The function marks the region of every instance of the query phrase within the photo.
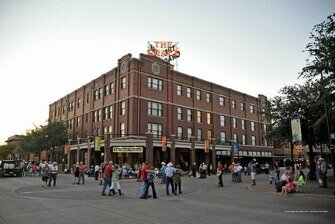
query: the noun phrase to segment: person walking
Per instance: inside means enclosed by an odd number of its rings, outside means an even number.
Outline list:
[[[58,166],[56,162],[53,162],[50,166],[50,176],[48,186],[51,187],[51,182],[53,179],[53,185],[55,188],[56,184],[56,180],[58,172]]]
[[[252,186],[256,185],[256,179],[255,181],[256,173],[256,159],[253,159],[249,164],[251,174],[251,178],[253,182]]]
[[[145,161],[142,165],[141,170],[140,179],[142,183],[140,193],[140,197],[138,198],[143,199],[147,199],[147,195],[146,192],[148,188],[147,175],[147,170],[149,170],[148,163],[146,162]]]
[[[124,193],[121,192],[120,182],[119,184],[119,178],[120,174],[121,174],[119,165],[115,164],[114,169],[115,169],[112,173],[111,183],[109,192],[109,196],[115,195],[116,194],[115,187],[116,187],[120,196]]]
[[[82,180],[82,183],[84,186],[85,182],[85,177],[84,179],[85,175],[86,167],[83,163],[84,162],[80,162],[79,165],[79,178],[77,183],[78,185],[80,184],[80,180]]]
[[[105,167],[103,177],[103,182],[102,186],[103,184],[102,191],[102,196],[106,196],[105,189],[106,191],[107,186],[111,186],[111,178],[113,170],[114,170],[113,163],[112,161],[109,161],[108,165]]]
[[[96,164],[94,168],[94,170],[95,180],[98,181],[99,173],[100,168],[98,164]]]
[[[181,180],[182,172],[184,172],[180,169],[180,165],[177,165],[176,168],[176,170],[173,175],[174,189],[174,194],[177,195],[177,186],[178,188],[179,194],[181,194],[182,193],[181,188]]]
[[[196,177],[196,172],[197,170],[196,163],[193,163],[191,170],[192,168],[192,176],[195,177]]]
[[[176,193],[175,192],[174,189],[174,185],[173,178],[174,172],[177,170],[173,167],[173,163],[169,162],[167,165],[167,168],[165,169],[166,179],[166,194],[169,195],[170,195],[169,192],[169,185],[171,185],[172,189],[172,194]]]
[[[149,187],[153,188],[152,189],[153,198],[156,199],[158,199],[157,194],[155,188],[154,180],[155,178],[155,173],[151,171],[153,171],[156,169],[152,166],[151,165],[150,170],[150,172],[148,172],[149,170],[147,170],[147,190],[146,189],[144,197],[147,198],[148,198],[149,191]]]
[[[166,184],[166,177],[165,172],[166,166],[165,162],[162,162],[161,164],[162,166],[160,170],[162,181],[161,179],[161,184]]]
[[[42,169],[43,170],[42,173],[43,171],[42,178],[42,182],[45,184],[40,187],[46,188],[48,185],[47,186],[50,170],[50,168],[46,161],[45,161],[43,166]]]
[[[327,166],[325,160],[323,158],[319,158],[320,163],[321,163],[320,167],[322,180],[322,187],[327,188]]]
[[[75,184],[79,182],[79,162],[76,162],[74,170],[74,180],[73,184]]]
[[[218,186],[221,187],[223,187],[223,181],[222,177],[223,173],[223,167],[221,161],[219,161],[217,167],[217,174],[219,182]]]

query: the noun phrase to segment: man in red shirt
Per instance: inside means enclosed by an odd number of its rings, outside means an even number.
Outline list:
[[[222,178],[223,172],[223,167],[221,161],[219,161],[217,167],[217,173],[219,181],[219,182],[218,186],[221,187],[223,187],[223,182]]]
[[[82,163],[84,162],[80,162],[79,165],[79,176],[77,184],[80,184],[80,180],[82,179],[82,184],[85,184],[84,175],[85,177],[86,166]]]
[[[146,199],[145,197],[145,193],[148,188],[148,184],[146,180],[147,180],[147,171],[149,168],[148,163],[146,162],[144,163],[143,164],[141,170],[141,174],[140,179],[142,183],[141,188],[140,195],[140,199]]]
[[[113,162],[111,161],[110,160],[108,164],[105,168],[103,176],[103,180],[102,195],[105,196],[105,191],[107,187],[108,186],[106,185],[111,186],[111,182],[112,172],[114,171]]]

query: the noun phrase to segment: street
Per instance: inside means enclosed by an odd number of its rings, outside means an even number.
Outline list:
[[[121,188],[125,195],[101,196],[101,186],[91,177],[86,178],[86,185],[73,185],[73,176],[60,174],[58,178],[56,187],[42,188],[42,182],[40,177],[0,178],[0,224],[51,223],[78,223],[82,224],[89,223],[176,223],[281,223],[333,223],[335,203],[335,195],[306,194],[302,193],[291,194],[287,197],[283,197],[271,190],[272,186],[267,183],[268,176],[264,174],[257,175],[255,188],[249,187],[251,181],[249,176],[242,176],[242,183],[232,183],[230,174],[224,175],[224,188],[217,187],[217,176],[210,176],[205,179],[191,178],[184,176],[182,180],[182,195],[170,196],[165,195],[165,185],[160,184],[160,180],[156,180],[155,184],[159,199],[155,200],[151,198],[144,200],[138,199],[141,184],[134,179],[120,180]],[[333,182],[330,189],[334,191]]]

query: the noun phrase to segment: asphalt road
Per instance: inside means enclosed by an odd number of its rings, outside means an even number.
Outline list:
[[[156,180],[156,188],[159,199],[152,199],[144,200],[138,199],[140,188],[140,183],[133,180],[121,180],[121,188],[125,194],[121,196],[115,195],[111,197],[107,196],[101,196],[101,186],[92,178],[86,178],[86,185],[72,185],[73,179],[71,175],[59,175],[56,187],[46,188],[41,188],[42,181],[39,177],[5,178],[0,178],[0,224],[28,224],[35,223],[54,224],[59,223],[63,224],[110,223],[162,223],[166,224],[173,223],[195,223],[199,224],[210,223],[281,223],[301,223],[305,224],[310,223],[334,223],[335,213],[335,197],[301,194],[293,194],[287,197],[282,197],[277,193],[262,189],[254,190],[247,186],[251,185],[250,177],[243,176],[243,183],[232,183],[230,176],[224,175],[224,188],[217,187],[217,177],[213,176],[203,179],[182,177],[182,195],[170,196],[165,195],[165,185],[160,185],[160,180]],[[264,174],[257,175],[257,184],[266,183],[268,177]]]

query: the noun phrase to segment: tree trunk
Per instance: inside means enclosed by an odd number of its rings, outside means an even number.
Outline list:
[[[313,146],[312,144],[308,144],[309,149],[309,153],[310,169],[310,179],[312,180],[316,180],[316,164],[314,159],[314,155]]]

